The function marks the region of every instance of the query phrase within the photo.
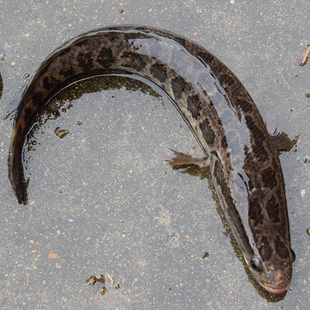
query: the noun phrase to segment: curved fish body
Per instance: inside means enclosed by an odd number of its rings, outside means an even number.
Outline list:
[[[136,26],[117,26],[92,31],[81,35],[67,42],[51,54],[43,63],[21,96],[15,113],[14,130],[9,155],[9,177],[19,203],[27,203],[26,183],[24,177],[22,158],[23,146],[28,133],[40,112],[53,96],[69,85],[83,78],[117,72],[136,74],[158,85],[169,95],[195,136],[205,154],[209,157],[212,177],[222,208],[232,231],[256,280],[268,291],[274,293],[284,293],[290,286],[294,253],[291,249],[289,224],[283,176],[276,150],[259,112],[251,97],[237,78],[225,65],[209,52],[193,42],[175,34],[158,29]]]

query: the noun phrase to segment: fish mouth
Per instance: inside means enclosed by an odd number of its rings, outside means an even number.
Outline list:
[[[288,289],[290,285],[290,281],[285,284],[280,286],[272,286],[265,284],[266,285],[261,285],[269,292],[275,294],[280,294],[285,293]]]

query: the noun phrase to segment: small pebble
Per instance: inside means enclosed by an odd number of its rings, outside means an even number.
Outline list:
[[[203,257],[203,259],[207,258],[209,255],[208,251],[207,253],[206,251]]]

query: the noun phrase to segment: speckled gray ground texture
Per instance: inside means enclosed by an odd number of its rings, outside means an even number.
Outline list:
[[[309,172],[310,148],[309,139],[310,99],[305,96],[310,90],[309,80],[310,64],[300,68],[298,64],[309,43],[309,1],[205,1],[201,0],[167,1],[84,1],[62,0],[0,1],[0,71],[3,81],[3,93],[0,102],[0,301],[2,309],[308,309],[310,297],[310,270],[309,265],[310,237],[307,233],[310,223],[309,207],[310,187]],[[114,24],[138,24],[159,27],[181,34],[197,42],[218,56],[240,79],[252,96],[268,126],[270,133],[276,129],[284,131],[292,138],[300,134],[298,143],[291,152],[280,154],[285,179],[290,219],[292,245],[296,253],[291,287],[284,298],[273,299],[251,283],[218,212],[218,205],[208,181],[173,170],[165,164],[158,150],[164,145],[197,156],[202,155],[194,138],[166,96],[158,96],[151,90],[126,80],[128,87],[118,86],[87,90],[92,84],[101,86],[102,80],[96,79],[76,85],[57,98],[64,105],[58,118],[50,120],[36,130],[30,144],[32,150],[25,153],[26,175],[30,178],[29,203],[26,207],[18,204],[14,196],[8,179],[7,158],[12,130],[12,121],[4,119],[9,103],[31,77],[47,55],[69,38],[91,29]],[[105,275],[107,292],[103,296],[97,287],[85,284],[88,277],[99,274]],[[61,140],[53,131],[57,128],[68,130],[69,134]],[[210,254],[206,259],[202,258],[206,251]],[[116,281],[113,285],[108,274]]]

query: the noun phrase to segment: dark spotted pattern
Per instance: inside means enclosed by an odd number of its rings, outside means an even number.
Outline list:
[[[43,81],[44,88],[49,91],[53,89],[54,86],[55,88],[55,83],[56,81],[54,77],[48,76],[44,78]]]
[[[204,122],[200,124],[200,128],[206,141],[209,145],[213,145],[215,140],[215,133],[210,125],[209,121],[207,118]]]
[[[249,201],[249,218],[254,222],[254,226],[258,226],[258,224],[262,224],[264,219],[264,217],[262,213],[262,207],[261,207],[258,199],[256,198],[254,198]],[[254,240],[255,238],[257,242],[257,238],[255,235]]]
[[[228,145],[227,143],[227,139],[226,136],[224,136],[221,141],[221,144],[223,149],[227,149]]]
[[[281,240],[279,236],[277,236],[275,242],[275,247],[276,251],[282,259],[287,259],[289,256],[289,252],[285,246],[285,245],[282,240]]]
[[[183,91],[185,87],[185,82],[183,78],[179,76],[177,76],[177,77],[172,80],[171,79],[171,84],[174,96],[176,100],[180,99],[182,97]]]
[[[251,131],[252,132],[253,144],[253,153],[257,155],[257,160],[261,162],[264,162],[269,159],[269,157],[267,151],[264,146],[264,134],[260,128],[255,124],[253,118],[250,116],[245,116],[246,123],[248,127]]]
[[[164,64],[155,64],[151,67],[150,71],[151,75],[155,78],[158,79],[161,83],[165,82],[168,77],[166,72],[166,68]]]
[[[187,104],[188,108],[192,115],[195,119],[199,119],[198,118],[201,114],[201,101],[198,95],[193,95],[195,96],[188,96],[187,100]]]
[[[273,223],[277,223],[280,222],[280,216],[279,211],[280,213],[280,207],[278,203],[277,204],[274,196],[272,196],[268,201],[266,205],[266,209],[269,217],[270,219]]]
[[[261,240],[261,244],[259,248],[259,252],[264,261],[268,261],[271,257],[272,253],[270,245],[266,236],[263,236]]]
[[[243,112],[246,113],[251,112],[252,108],[252,105],[249,104],[248,100],[243,99],[239,99],[235,101],[237,102],[236,103]]]
[[[290,235],[283,177],[280,164],[265,125],[255,104],[241,83],[227,67],[208,51],[187,39],[163,30],[138,26],[121,26],[100,29],[81,35],[69,41],[52,53],[41,66],[21,97],[15,116],[14,129],[9,158],[9,177],[19,202],[27,204],[27,185],[25,181],[22,158],[23,144],[30,129],[46,103],[57,93],[67,86],[83,78],[108,73],[136,74],[160,86],[174,101],[176,107],[191,128],[204,152],[211,156],[210,171],[225,215],[235,237],[254,276],[260,284],[270,291],[280,288],[277,292],[286,290],[291,280],[293,255],[290,246]],[[259,268],[254,268],[252,262],[258,262]]]
[[[276,178],[275,175],[275,171],[270,168],[266,168],[262,173],[262,180],[264,184],[263,186],[267,187],[271,189],[273,189],[277,184]]]
[[[124,63],[124,67],[129,67],[134,69],[138,71],[141,71],[146,65],[146,64],[140,55],[132,52],[124,52],[122,56],[123,59],[125,59]],[[128,63],[125,62],[127,61]]]
[[[97,60],[96,61],[103,67],[109,67],[113,61],[113,53],[111,49],[111,48],[102,47],[98,54]]]
[[[93,66],[93,60],[90,54],[86,52],[80,52],[77,57],[76,59],[78,63],[78,67],[83,71],[91,70]]]
[[[222,74],[219,80],[221,84],[222,86],[223,84],[223,88],[225,88],[232,87],[235,83],[235,79],[231,76],[224,74],[223,76]]]
[[[67,66],[69,67],[65,67],[60,70],[59,74],[64,77],[72,76],[72,74],[75,74],[76,70],[71,66]]]

